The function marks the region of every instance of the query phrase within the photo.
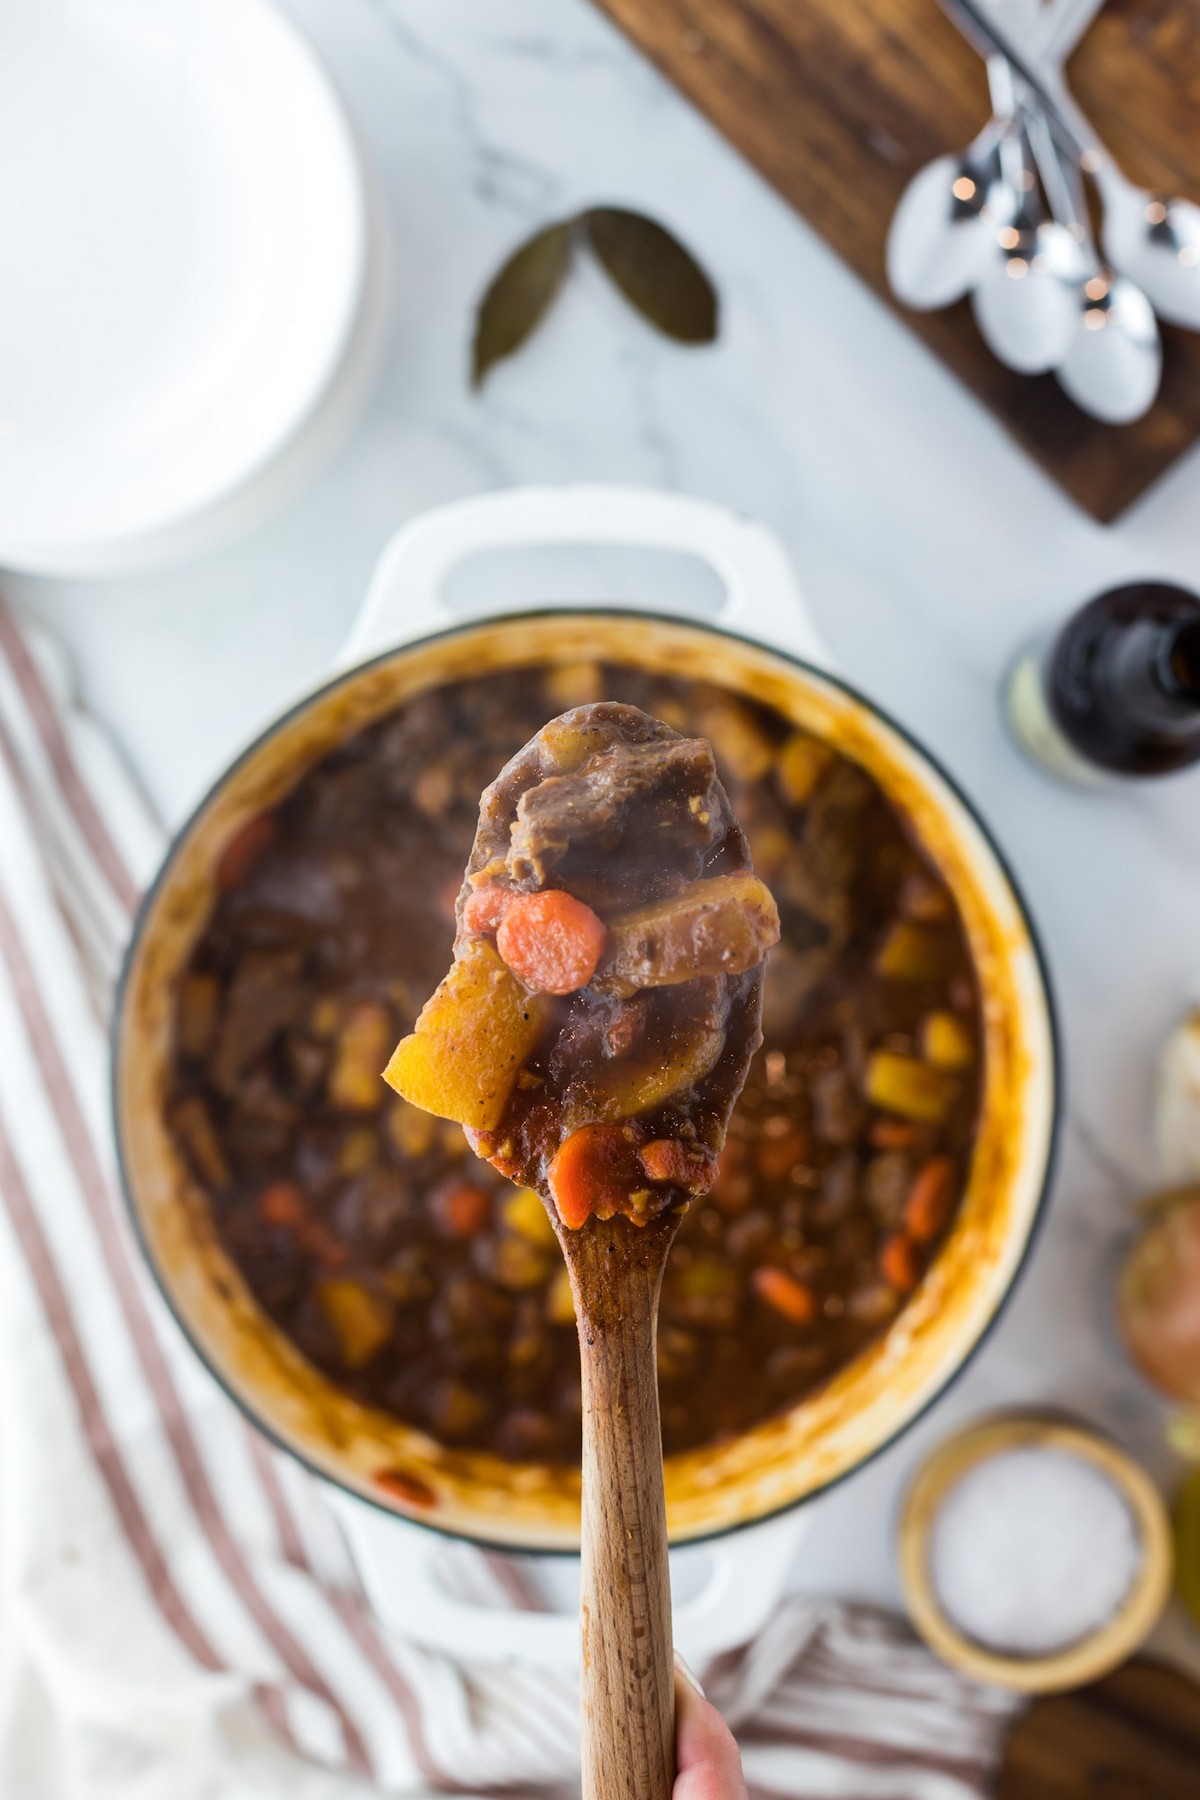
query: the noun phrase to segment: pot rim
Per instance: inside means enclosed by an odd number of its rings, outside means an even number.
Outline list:
[[[944,1381],[907,1417],[857,1461],[804,1494],[753,1517],[689,1536],[679,1548],[710,1544],[753,1528],[817,1501],[872,1464],[931,1412],[963,1375],[992,1334],[1024,1274],[1042,1227],[1057,1166],[1062,1126],[1063,1053],[1057,1003],[1041,938],[1011,865],[976,805],[933,752],[884,708],[843,677],[784,648],[712,621],[637,607],[614,605],[551,604],[487,613],[414,636],[337,673],[301,695],[258,732],[214,778],[173,834],[160,866],[139,903],[115,987],[110,1026],[109,1101],[121,1195],[138,1247],[174,1322],[210,1376],[254,1428],[318,1479],[381,1516],[441,1537],[512,1555],[578,1557],[578,1548],[530,1545],[463,1531],[394,1508],[331,1474],[260,1417],[216,1364],[183,1315],[153,1253],[136,1204],[121,1123],[120,1091],[121,1049],[129,983],[145,925],[192,830],[220,790],[273,737],[315,703],[411,649],[468,635],[481,628],[551,617],[633,618],[705,633],[765,651],[840,693],[883,724],[937,774],[978,831],[1008,887],[1027,934],[1045,1005],[1048,1040],[1049,1122],[1042,1178],[1020,1255],[989,1319]]]

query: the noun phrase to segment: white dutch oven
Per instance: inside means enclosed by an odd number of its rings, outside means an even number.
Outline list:
[[[179,835],[143,908],[126,967],[115,1024],[114,1091],[118,1145],[132,1214],[167,1300],[209,1368],[256,1423],[333,1484],[376,1605],[413,1636],[463,1654],[561,1661],[577,1654],[573,1616],[481,1612],[454,1597],[438,1574],[439,1533],[536,1553],[578,1549],[578,1474],[449,1449],[338,1392],[265,1318],[216,1239],[205,1198],[178,1155],[162,1118],[171,1046],[172,988],[213,902],[212,872],[223,847],[248,817],[277,802],[308,766],[347,736],[418,690],[486,669],[596,657],[715,681],[765,701],[863,764],[902,811],[956,894],[984,993],[985,1079],[978,1139],[962,1209],[932,1269],[890,1331],[814,1395],[734,1441],[666,1461],[668,1523],[673,1550],[677,1642],[697,1662],[752,1634],[777,1600],[804,1517],[796,1505],[845,1476],[895,1438],[957,1374],[994,1318],[1023,1260],[1046,1186],[1056,1122],[1056,1043],[1044,972],[1021,900],[984,827],[942,771],[906,734],[829,672],[829,658],[807,619],[784,551],[766,530],[706,503],[634,489],[573,488],[505,492],[445,507],[402,529],[386,551],[333,679],[272,726],[223,776]],[[478,553],[554,545],[631,547],[687,553],[708,563],[725,590],[718,619],[704,626],[629,609],[570,604],[517,615],[451,615],[444,598],[451,571]],[[405,1506],[381,1493],[374,1473],[400,1466],[424,1503]],[[566,1563],[557,1580],[568,1610],[578,1564]]]

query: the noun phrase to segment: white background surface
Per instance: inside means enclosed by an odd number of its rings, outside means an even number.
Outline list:
[[[1101,587],[1127,575],[1175,575],[1200,586],[1200,459],[1192,455],[1116,527],[1101,528],[1076,509],[808,230],[583,0],[288,0],[326,59],[381,176],[397,250],[394,336],[372,404],[350,444],[316,488],[241,544],[180,572],[103,585],[3,578],[4,593],[57,630],[76,652],[87,697],[116,733],[167,818],[177,819],[245,738],[327,667],[350,623],[379,550],[394,526],[431,504],[492,485],[601,478],[688,490],[742,507],[774,526],[793,554],[818,623],[846,672],[941,754],[983,810],[1012,861],[1044,937],[1062,1008],[1069,1089],[1058,1182],[1036,1257],[1002,1323],[953,1394],[901,1444],[822,1503],[796,1574],[801,1587],[894,1599],[891,1530],[901,1485],[925,1448],[965,1417],[999,1404],[1056,1402],[1102,1424],[1172,1481],[1179,1472],[1162,1447],[1162,1409],[1122,1361],[1109,1321],[1112,1277],[1134,1197],[1156,1178],[1147,1131],[1153,1060],[1162,1035],[1200,984],[1200,772],[1115,797],[1059,790],[1018,758],[1001,731],[996,684],[1016,646]],[[679,351],[646,332],[593,270],[579,273],[535,343],[473,396],[466,381],[472,302],[499,260],[531,229],[584,203],[624,200],[661,215],[693,245],[720,283],[722,340],[713,351]]]

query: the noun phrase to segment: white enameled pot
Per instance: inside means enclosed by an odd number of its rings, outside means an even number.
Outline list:
[[[277,802],[312,763],[352,732],[419,690],[483,670],[594,657],[719,682],[765,701],[863,764],[909,821],[956,895],[984,993],[985,1077],[978,1139],[962,1209],[931,1270],[892,1328],[817,1393],[730,1443],[668,1459],[665,1474],[680,1648],[697,1662],[754,1634],[781,1593],[805,1516],[797,1504],[832,1485],[889,1443],[940,1393],[966,1361],[998,1311],[1024,1257],[1046,1187],[1056,1118],[1056,1049],[1051,1006],[1035,939],[1012,879],[976,814],[924,751],[868,701],[839,681],[804,609],[786,553],[764,528],[707,503],[635,489],[582,487],[507,491],[447,506],[404,527],[387,548],[332,680],[270,727],[221,778],[179,835],[143,908],[129,954],[115,1024],[114,1089],[118,1143],[132,1214],[167,1300],[206,1363],[254,1420],[332,1484],[377,1609],[411,1635],[456,1653],[557,1663],[576,1654],[569,1564],[561,1575],[562,1613],[482,1612],[456,1597],[438,1572],[439,1533],[521,1551],[575,1551],[578,1543],[578,1475],[449,1449],[338,1392],[263,1316],[214,1236],[206,1198],[181,1161],[163,1119],[175,979],[208,915],[219,852],[249,816]],[[621,547],[682,553],[706,562],[724,590],[718,617],[703,624],[588,601],[505,615],[448,609],[446,583],[470,557],[550,546]],[[400,1467],[412,1480],[414,1503],[388,1498],[372,1479],[380,1469]]]

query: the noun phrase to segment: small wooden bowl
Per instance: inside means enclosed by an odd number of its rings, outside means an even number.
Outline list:
[[[921,1468],[906,1495],[898,1532],[898,1566],[911,1621],[926,1643],[948,1664],[980,1681],[1027,1693],[1044,1694],[1082,1686],[1111,1671],[1136,1651],[1153,1627],[1169,1596],[1173,1572],[1173,1548],[1167,1508],[1155,1484],[1136,1462],[1093,1430],[1055,1418],[1008,1414],[973,1425],[944,1443]],[[1142,1562],[1125,1599],[1111,1619],[1094,1634],[1053,1654],[1023,1657],[992,1651],[963,1634],[947,1615],[935,1590],[929,1567],[929,1551],[935,1520],[951,1488],[973,1467],[1000,1452],[1031,1446],[1073,1453],[1092,1464],[1113,1482],[1131,1509],[1141,1542]]]

